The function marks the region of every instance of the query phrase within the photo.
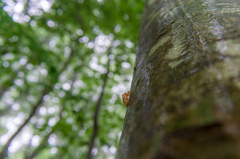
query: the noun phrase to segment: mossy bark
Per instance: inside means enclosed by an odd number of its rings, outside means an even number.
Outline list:
[[[132,85],[129,105],[127,111],[116,159],[212,159],[236,159],[240,158],[240,45],[240,2],[235,0],[147,0],[143,15],[138,45],[137,56]]]

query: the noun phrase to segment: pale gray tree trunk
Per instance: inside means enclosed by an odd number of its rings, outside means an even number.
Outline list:
[[[116,159],[240,159],[240,2],[237,0],[147,0],[145,5],[138,44],[137,57],[131,91],[130,101],[127,111]]]

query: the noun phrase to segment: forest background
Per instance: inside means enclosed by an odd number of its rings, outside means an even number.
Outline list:
[[[1,0],[0,5],[0,48],[0,150],[1,156],[7,156],[11,159],[36,157],[36,159],[47,158],[86,158],[90,147],[93,147],[90,153],[97,158],[114,158],[120,137],[126,109],[121,100],[121,94],[130,89],[135,58],[139,28],[144,0],[65,0],[58,1],[49,0]]]

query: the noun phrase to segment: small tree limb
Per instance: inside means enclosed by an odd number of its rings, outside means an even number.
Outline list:
[[[49,87],[45,87],[45,88],[41,96],[38,101],[33,107],[32,111],[30,112],[29,116],[24,122],[11,137],[10,137],[0,153],[0,159],[4,159],[7,155],[7,151],[9,146],[10,146],[11,143],[14,139],[28,123],[30,120],[34,115],[36,111],[42,103],[43,101],[43,97],[51,91],[54,85],[55,84],[51,84],[50,89]],[[72,51],[68,59],[67,59],[63,65],[64,66],[60,69],[56,82],[58,79],[58,78],[61,74],[61,73],[65,71],[68,65],[69,65],[75,54],[75,53],[76,52]]]
[[[94,122],[93,127],[93,131],[89,142],[88,149],[88,153],[86,158],[89,159],[93,158],[92,157],[92,150],[94,146],[95,140],[97,136],[99,126],[98,122],[98,118],[101,105],[104,94],[105,88],[107,83],[109,71],[110,60],[109,58],[107,65],[107,73],[105,75],[102,87],[102,91],[98,99],[97,103],[95,107],[95,110],[93,118]]]

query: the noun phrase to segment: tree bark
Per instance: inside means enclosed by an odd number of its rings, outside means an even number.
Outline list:
[[[147,0],[145,5],[138,44],[137,56],[131,90],[130,101],[127,110],[121,138],[116,159],[205,159],[209,158],[214,159],[236,159],[240,158],[240,123],[240,26],[240,3],[236,0],[163,0]]]

